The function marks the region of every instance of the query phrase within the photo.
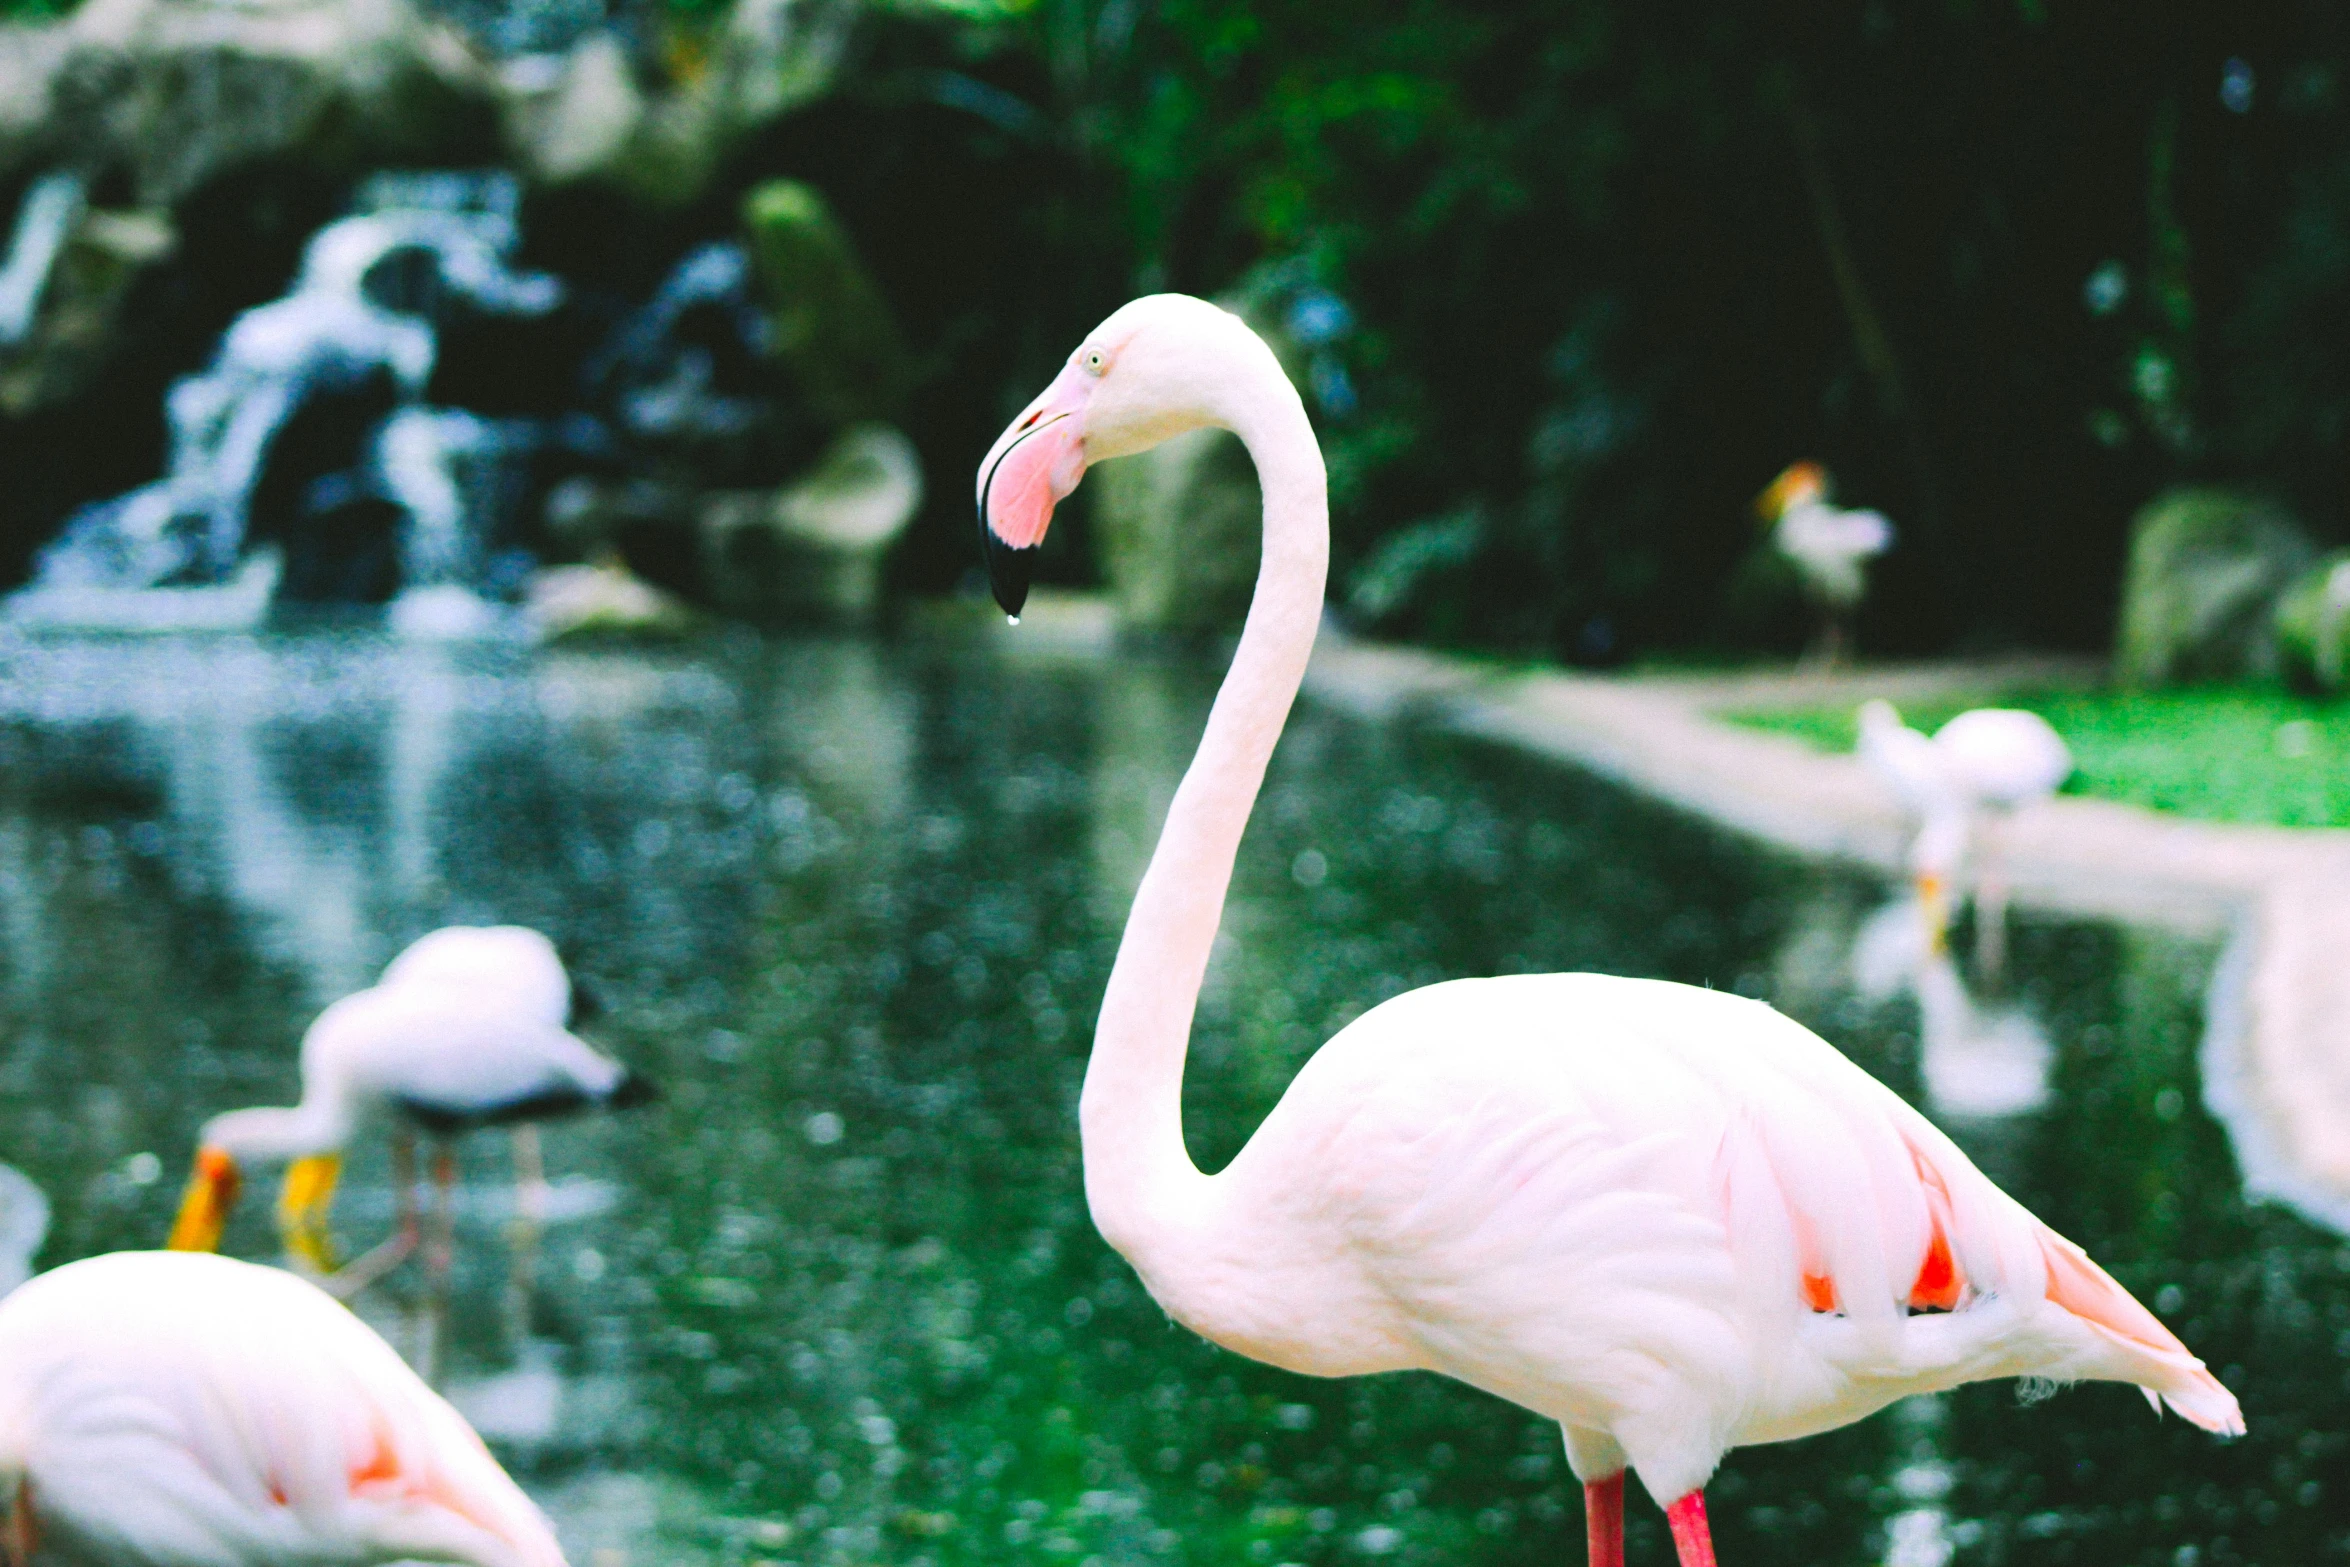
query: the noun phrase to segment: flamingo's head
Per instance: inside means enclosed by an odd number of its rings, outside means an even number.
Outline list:
[[[194,1168],[166,1247],[181,1251],[217,1251],[228,1217],[237,1201],[241,1186],[241,1175],[236,1160],[227,1149],[207,1142],[197,1150]]]
[[[1095,462],[1148,449],[1185,431],[1230,420],[1233,352],[1271,354],[1237,316],[1195,297],[1168,294],[1139,298],[1120,308],[1085,337],[1054,380],[997,439],[980,466],[977,479],[978,520],[994,596],[1007,614],[1017,615],[1026,598],[1033,565],[1057,503],[1076,488],[1086,468]]]
[[[1767,524],[1776,522],[1790,508],[1803,504],[1826,501],[1830,490],[1830,480],[1826,469],[1818,463],[1806,460],[1793,463],[1780,473],[1754,502],[1756,514]]]

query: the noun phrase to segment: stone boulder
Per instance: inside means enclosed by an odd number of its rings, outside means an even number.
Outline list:
[[[0,28],[0,171],[46,166],[125,175],[137,207],[167,209],[231,168],[282,159],[344,174],[388,163],[477,159],[494,144],[495,81],[460,34],[403,0],[87,0],[66,19],[44,27]]]
[[[632,60],[611,32],[590,33],[562,54],[522,55],[506,62],[496,72],[508,153],[525,173],[544,184],[602,181],[654,206],[681,206],[699,198],[722,157],[743,135],[823,91],[837,66],[855,10],[851,0],[736,0],[674,84],[653,91],[640,86]]]
[[[549,642],[582,640],[667,640],[684,636],[699,628],[703,617],[680,598],[637,577],[614,556],[606,555],[591,563],[550,567],[537,573],[530,584],[522,613],[538,640]]]
[[[2287,588],[2308,566],[2315,551],[2302,531],[2281,506],[2252,494],[2224,488],[2181,488],[2162,495],[2140,512],[2133,524],[2117,637],[2116,672],[2125,684],[2143,687],[2193,681],[2275,677],[2281,666],[2274,611]]]
[[[919,508],[924,488],[919,458],[910,440],[893,427],[872,422],[843,431],[808,473],[778,491],[720,492],[704,500],[700,537],[704,581],[715,603],[732,613],[761,622],[800,621],[853,625],[869,621],[879,606],[886,553]]]
[[[2295,578],[2276,605],[2275,631],[2286,675],[2297,684],[2331,693],[2350,688],[2350,550],[2335,550]]]
[[[1149,634],[1194,635],[1232,629],[1244,618],[1258,567],[1262,518],[1261,494],[1252,461],[1238,438],[1223,430],[1201,428],[1171,439],[1145,452],[1100,463],[1089,476],[1095,545],[1121,630]]]
[[[759,289],[771,319],[771,351],[782,360],[813,412],[825,422],[842,425],[898,417],[913,375],[911,359],[893,312],[819,193],[802,183],[778,180],[757,186],[743,201],[743,220]]]

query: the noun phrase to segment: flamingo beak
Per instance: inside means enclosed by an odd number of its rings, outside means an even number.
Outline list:
[[[221,1148],[203,1147],[198,1150],[195,1166],[176,1220],[166,1244],[168,1249],[183,1251],[217,1251],[227,1219],[237,1200],[241,1180],[234,1158]]]
[[[1917,876],[1915,884],[1920,910],[1926,926],[1929,953],[1937,957],[1947,950],[1947,934],[1949,911],[1946,886],[1943,878],[1938,874],[1926,873]]]
[[[1084,413],[1094,379],[1072,365],[1000,436],[980,466],[977,483],[978,521],[993,594],[1007,615],[1016,617],[1025,603],[1035,560],[1057,503],[1075,489],[1085,469]]]
[[[340,1157],[334,1154],[320,1154],[297,1159],[288,1166],[278,1205],[278,1223],[287,1252],[319,1274],[330,1274],[338,1266],[327,1221],[340,1168]]]

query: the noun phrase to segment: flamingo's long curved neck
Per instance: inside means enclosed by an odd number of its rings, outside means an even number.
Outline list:
[[[1241,639],[1136,897],[1106,991],[1080,1107],[1086,1189],[1093,1217],[1104,1236],[1150,1278],[1152,1256],[1183,1235],[1211,1183],[1190,1160],[1183,1138],[1180,1088],[1193,1016],[1240,840],[1306,667],[1322,611],[1328,552],[1326,477],[1319,449],[1299,398],[1268,349],[1247,337],[1220,391],[1218,420],[1243,439],[1258,472],[1264,504],[1262,563]]]

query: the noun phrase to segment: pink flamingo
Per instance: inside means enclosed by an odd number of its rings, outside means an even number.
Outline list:
[[[1193,298],[1157,295],[1125,305],[1086,338],[1048,389],[1000,438],[979,471],[980,519],[999,602],[1016,612],[1052,510],[1091,464],[1208,424],[1234,430],[1253,456],[1265,495],[1262,567],[1242,638],[1137,896],[1105,995],[1080,1107],[1086,1190],[1095,1222],[1173,1317],[1229,1350],[1309,1375],[1438,1370],[1557,1420],[1586,1497],[1591,1562],[1621,1567],[1623,1470],[1631,1467],[1666,1511],[1683,1567],[1714,1563],[1701,1489],[1730,1447],[1797,1437],[1853,1422],[1903,1396],[1996,1376],[2128,1381],[2215,1433],[2242,1431],[2238,1402],[2175,1337],[2083,1253],[2000,1191],[1927,1120],[1809,1031],[1756,1002],[1676,984],[1573,973],[1455,981],[1408,993],[1367,1012],[1312,1056],[1241,1154],[1213,1177],[1195,1168],[1184,1144],[1179,1093],[1191,1021],[1239,841],[1308,659],[1323,603],[1327,534],[1325,469],[1302,404],[1266,346],[1234,316]]]
[[[304,1567],[426,1561],[480,1567],[564,1567],[554,1532],[452,1407],[428,1389],[383,1340],[319,1288],[283,1271],[198,1253],[142,1252],[95,1256],[38,1276],[0,1302],[0,1562],[108,1567],[211,1563]]]

